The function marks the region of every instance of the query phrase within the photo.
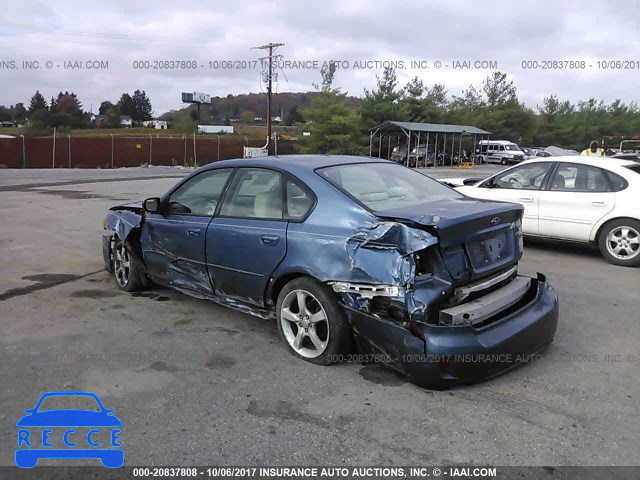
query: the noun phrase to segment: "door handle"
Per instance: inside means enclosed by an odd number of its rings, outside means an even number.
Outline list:
[[[187,234],[190,236],[197,236],[200,234],[201,230],[200,228],[191,228],[187,229]]]
[[[533,202],[534,200],[533,198],[529,197],[522,197],[521,196],[520,201],[525,202]]]
[[[264,235],[262,236],[261,237],[261,242],[266,245],[273,246],[277,244],[279,240],[279,236],[275,235]]]
[[[591,203],[593,204],[591,205],[598,207],[603,207],[605,206],[605,202],[595,201]]]

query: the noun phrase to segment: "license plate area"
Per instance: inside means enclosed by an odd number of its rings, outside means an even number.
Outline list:
[[[490,236],[470,241],[466,243],[467,252],[473,269],[476,273],[492,269],[496,267],[512,260],[514,256],[514,245],[512,237],[512,230],[505,230],[494,234]]]

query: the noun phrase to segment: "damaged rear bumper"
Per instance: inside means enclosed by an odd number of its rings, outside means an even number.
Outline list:
[[[382,358],[387,365],[408,375],[413,382],[426,387],[440,389],[463,383],[470,383],[490,378],[518,365],[535,359],[535,355],[552,342],[558,324],[558,300],[554,289],[548,283],[544,275],[539,273],[536,279],[532,279],[526,299],[505,311],[503,316],[485,324],[477,325],[433,325],[416,321],[410,330],[391,320],[368,314],[360,310],[344,307],[353,329],[360,352],[376,354],[376,358]]]

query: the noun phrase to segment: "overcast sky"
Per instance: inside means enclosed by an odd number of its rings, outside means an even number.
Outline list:
[[[277,50],[283,61],[305,61],[310,69],[286,68],[278,72],[277,91],[310,91],[314,82],[319,83],[320,74],[311,62],[340,61],[343,67],[336,72],[335,84],[351,95],[362,96],[364,89],[374,89],[377,75],[383,71],[371,62],[403,62],[396,72],[402,85],[416,75],[428,85],[444,82],[450,94],[457,95],[471,83],[479,87],[492,68],[473,68],[476,61],[492,61],[515,82],[520,100],[534,109],[549,94],[574,101],[591,98],[640,102],[640,6],[637,0],[626,0],[607,3],[597,0],[535,2],[454,0],[445,2],[348,0],[336,1],[188,1],[59,1],[24,0],[0,3],[0,104],[8,105],[20,102],[27,104],[37,88],[48,100],[60,90],[75,91],[87,110],[97,111],[101,100],[117,101],[122,93],[145,89],[151,100],[156,114],[181,107],[181,91],[199,91],[215,96],[265,91],[260,81],[260,65],[253,63],[266,53],[250,48],[275,41],[286,44]],[[195,61],[196,68],[179,68],[171,70],[134,69],[134,62],[161,61]],[[557,60],[586,61],[584,69],[542,70],[542,62]],[[109,62],[106,69],[65,69],[65,63],[78,61],[86,68],[86,61]],[[597,61],[631,61],[630,69],[599,69]],[[523,68],[522,61],[538,61],[538,70]],[[454,62],[469,62],[472,68],[453,69]],[[38,62],[38,69],[23,68],[23,61]],[[411,69],[411,61],[421,61],[421,68]]]

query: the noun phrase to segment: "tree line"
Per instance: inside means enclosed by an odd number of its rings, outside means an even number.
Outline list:
[[[0,106],[0,121],[11,122],[15,125],[26,125],[29,131],[33,133],[43,133],[53,128],[73,129],[93,127],[91,112],[85,111],[82,103],[74,92],[60,91],[56,97],[52,96],[49,103],[38,89],[31,98],[27,107],[22,103],[18,103],[9,107]],[[118,102],[104,101],[100,105],[98,115],[104,116],[96,126],[111,128],[119,128],[122,114],[130,116],[134,122],[140,122],[154,118],[151,101],[144,90],[136,90],[133,94],[123,93]]]
[[[472,125],[491,132],[492,138],[509,140],[524,146],[546,147],[552,145],[581,150],[594,140],[600,141],[604,137],[627,137],[640,136],[640,109],[635,102],[627,104],[618,99],[609,104],[593,98],[573,103],[553,95],[547,96],[535,110],[528,107],[518,99],[516,86],[505,73],[497,71],[485,78],[481,85],[471,85],[458,96],[449,94],[445,84],[427,85],[417,77],[400,87],[394,68],[387,68],[377,77],[376,88],[365,91],[359,106],[352,109],[347,103],[347,94],[334,85],[336,66],[329,64],[321,72],[322,84],[314,85],[320,95],[313,99],[311,108],[302,110],[302,114],[309,122],[310,137],[303,137],[303,150],[307,152],[345,154],[363,154],[369,151],[369,129],[389,120],[416,122]]]

